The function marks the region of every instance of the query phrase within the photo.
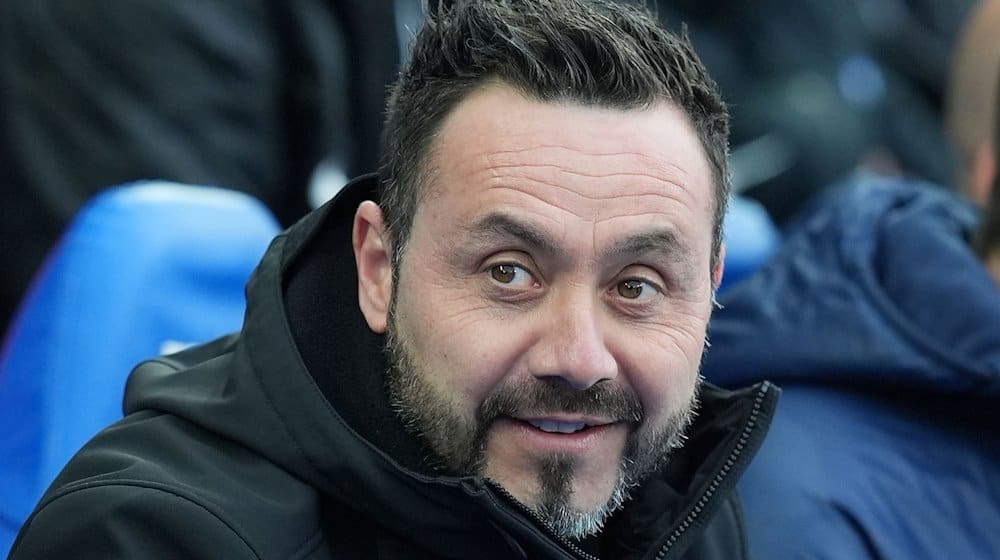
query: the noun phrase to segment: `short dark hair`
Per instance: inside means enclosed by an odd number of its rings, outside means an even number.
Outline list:
[[[730,190],[728,152],[729,114],[716,85],[694,51],[685,31],[678,36],[663,28],[656,17],[643,7],[605,0],[458,0],[434,5],[412,47],[411,56],[391,90],[383,136],[380,172],[381,203],[396,262],[402,256],[426,179],[431,145],[446,116],[470,93],[488,82],[500,82],[511,86],[529,98],[547,102],[563,101],[626,110],[648,107],[660,101],[670,101],[685,111],[697,132],[714,175],[715,191],[712,268],[717,262],[722,234],[722,223]]]

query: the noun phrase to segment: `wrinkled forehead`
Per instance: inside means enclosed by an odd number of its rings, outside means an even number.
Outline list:
[[[510,239],[530,240],[548,236],[550,242],[531,245],[541,247],[559,246],[568,255],[612,255],[632,243],[673,240],[671,253],[687,262],[702,263],[710,258],[714,227],[714,181],[702,145],[683,111],[669,104],[634,110],[618,110],[567,103],[549,103],[527,99],[511,89],[482,90],[458,106],[440,129],[430,167],[429,185],[413,222],[429,235],[463,236],[463,232],[496,233],[498,228],[478,225],[517,222],[519,228],[504,228],[504,233],[530,231],[533,235],[506,235]],[[507,222],[497,222],[496,216],[506,217]]]
[[[642,108],[622,109],[585,105],[572,101],[541,101],[528,98],[513,88],[502,84],[490,84],[471,93],[446,116],[432,141],[426,160],[425,196],[434,196],[444,189],[469,186],[441,180],[462,176],[467,181],[484,178],[483,174],[498,174],[518,166],[538,167],[569,165],[580,175],[580,181],[568,181],[569,186],[587,183],[585,179],[618,173],[633,174],[639,182],[643,173],[665,180],[705,199],[711,217],[714,177],[705,150],[686,113],[674,104],[664,101]]]

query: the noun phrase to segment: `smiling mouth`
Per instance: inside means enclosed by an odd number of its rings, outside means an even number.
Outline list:
[[[569,434],[581,431],[592,426],[584,422],[567,422],[551,420],[533,420],[524,420],[529,424],[542,431],[550,433],[560,433]]]
[[[505,417],[500,422],[499,429],[509,437],[515,438],[524,449],[537,453],[556,453],[576,455],[585,455],[597,449],[611,449],[607,446],[614,444],[623,424],[610,419],[581,417],[573,418],[546,416],[528,417]]]

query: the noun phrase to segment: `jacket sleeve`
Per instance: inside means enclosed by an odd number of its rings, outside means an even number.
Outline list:
[[[239,530],[206,505],[198,503],[167,488],[144,485],[115,484],[84,487],[56,495],[42,503],[24,525],[11,551],[9,560],[27,560],[57,558],[119,559],[143,558],[151,560],[173,558],[206,559],[212,558],[255,559],[261,558],[240,535]]]

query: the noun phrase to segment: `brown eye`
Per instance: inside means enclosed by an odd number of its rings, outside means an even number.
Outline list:
[[[517,269],[514,265],[504,264],[498,265],[491,268],[490,272],[493,279],[501,283],[508,284],[514,281],[516,275]]]
[[[619,283],[617,287],[618,294],[628,299],[637,299],[642,295],[644,288],[645,282],[638,280],[627,280]]]

